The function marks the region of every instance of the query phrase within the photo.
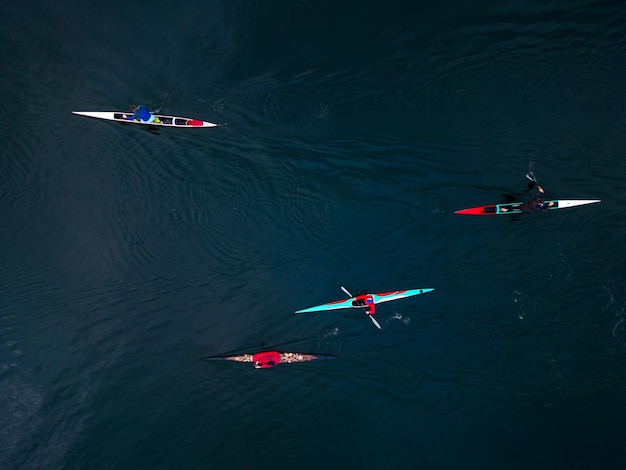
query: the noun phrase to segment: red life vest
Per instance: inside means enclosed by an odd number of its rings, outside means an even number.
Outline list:
[[[253,361],[255,368],[271,368],[276,366],[280,362],[281,356],[279,352],[275,351],[270,351],[264,352],[257,353],[253,355]]]

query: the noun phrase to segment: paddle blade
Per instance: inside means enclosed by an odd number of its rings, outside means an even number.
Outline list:
[[[343,292],[345,293],[351,298],[353,297],[351,293],[343,286],[340,286]]]
[[[382,328],[381,326],[373,316],[374,315],[368,315],[368,316],[372,321],[375,326],[379,329],[383,329]]]

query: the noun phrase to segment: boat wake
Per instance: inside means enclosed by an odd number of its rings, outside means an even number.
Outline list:
[[[409,324],[411,320],[412,319],[408,316],[404,316],[400,313],[396,312],[385,324],[387,325],[393,321],[393,320],[397,320],[404,324],[405,326]]]

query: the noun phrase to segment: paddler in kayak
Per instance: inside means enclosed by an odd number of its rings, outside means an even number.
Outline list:
[[[361,295],[357,295],[352,301],[352,306],[358,308],[363,308],[364,312],[368,315],[373,315],[375,312],[375,303],[373,297],[369,294],[363,294]]]
[[[532,196],[529,200],[524,202],[521,207],[522,212],[527,213],[531,213],[548,210],[549,207],[554,205],[554,201],[546,202],[540,196],[544,191],[539,191]]]
[[[148,123],[152,123],[154,122],[159,123],[160,121],[156,116],[152,114],[146,106],[142,105],[131,105],[130,108],[134,113],[131,117],[127,115],[127,119],[132,120]]]
[[[526,191],[530,191],[536,188],[531,198],[523,203],[519,209],[525,213],[532,213],[547,210],[554,205],[554,201],[546,202],[542,196],[545,194],[544,188],[539,185],[532,171],[530,171],[524,176],[529,180],[528,187]],[[500,212],[506,212],[509,210],[505,207],[500,207]]]
[[[521,210],[525,213],[532,213],[540,211],[548,210],[549,207],[554,205],[554,201],[545,202],[543,196],[545,193],[544,189],[539,185],[532,171],[530,171],[524,176],[529,180],[528,187],[528,191],[533,190],[536,186],[536,190],[530,199],[523,203]]]
[[[266,352],[262,352],[253,354],[252,359],[255,368],[265,369],[274,367],[281,362],[281,353],[274,351],[270,351]]]

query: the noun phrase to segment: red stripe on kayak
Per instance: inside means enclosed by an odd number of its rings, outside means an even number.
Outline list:
[[[455,214],[470,215],[491,215],[496,214],[496,205],[489,205],[487,206],[482,206],[471,208],[459,210],[454,212]],[[491,208],[491,211],[488,211],[489,208]]]
[[[202,127],[204,123],[203,121],[199,120],[191,119],[193,120],[188,120],[186,125],[191,126]]]
[[[406,292],[406,290],[399,290],[395,291],[382,293],[376,293],[377,296],[382,297],[391,295],[400,294]]]

